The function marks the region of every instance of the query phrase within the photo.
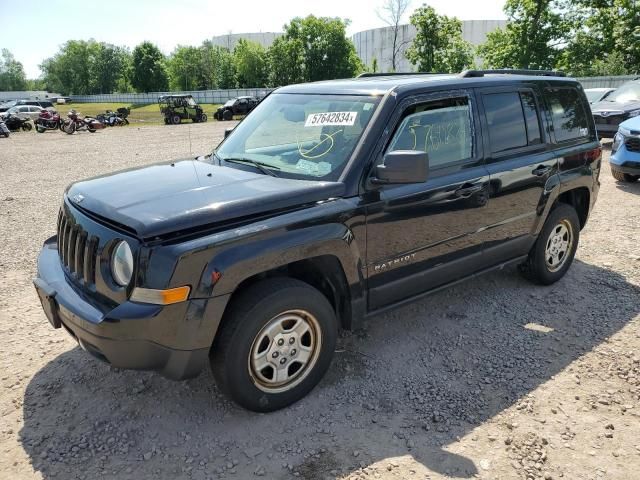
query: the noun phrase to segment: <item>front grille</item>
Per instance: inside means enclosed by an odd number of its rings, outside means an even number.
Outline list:
[[[64,207],[60,210],[58,218],[58,251],[61,262],[66,271],[75,278],[89,284],[95,284],[95,273],[99,240],[96,236],[90,235],[71,217],[65,214]]]
[[[594,113],[594,119],[596,124],[605,125],[619,125],[625,119],[623,115],[613,115],[604,117]]]
[[[631,152],[636,152],[640,153],[640,137],[632,137],[626,139],[625,142],[626,149]]]

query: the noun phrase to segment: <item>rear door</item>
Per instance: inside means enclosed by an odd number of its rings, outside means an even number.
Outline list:
[[[479,89],[477,93],[483,108],[481,119],[486,160],[490,178],[489,201],[492,207],[488,213],[487,229],[483,234],[485,242],[485,255],[488,263],[495,264],[528,253],[535,240],[534,234],[540,210],[545,205],[548,194],[545,187],[558,177],[558,160],[549,145],[549,138],[542,112],[539,92],[534,85],[516,85],[507,87]]]

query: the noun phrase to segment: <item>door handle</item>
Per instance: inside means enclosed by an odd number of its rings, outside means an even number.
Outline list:
[[[540,165],[532,171],[532,174],[538,176],[543,176],[550,172],[552,168],[551,166]]]
[[[470,185],[466,184],[454,191],[457,197],[465,198],[483,190],[484,187],[481,185]]]

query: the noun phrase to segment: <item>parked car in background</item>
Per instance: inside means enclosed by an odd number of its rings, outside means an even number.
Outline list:
[[[590,88],[584,90],[588,100],[590,104],[604,100],[612,92],[616,90],[613,88]]]
[[[249,96],[242,96],[228,101],[220,107],[217,110],[214,114],[214,118],[218,120],[232,120],[234,115],[246,115],[260,102],[257,98]]]
[[[40,106],[28,105],[17,105],[12,107],[5,112],[1,112],[0,115],[5,116],[11,114],[16,115],[21,118],[29,118],[35,121],[40,116],[40,112],[44,109]]]
[[[624,121],[630,118],[640,115],[640,80],[636,79],[626,83],[610,94],[603,100],[592,104],[591,108],[599,137],[604,137],[611,138],[617,133],[619,125]]]
[[[621,123],[613,141],[612,148],[612,154],[610,160],[610,164],[612,175],[616,180],[626,182],[634,182],[640,179],[640,116],[637,116]]]
[[[55,99],[55,100],[57,104],[67,104],[72,103],[72,99],[69,97],[59,97]]]
[[[14,100],[10,100],[0,104],[0,113],[5,112],[16,105],[18,101]]]

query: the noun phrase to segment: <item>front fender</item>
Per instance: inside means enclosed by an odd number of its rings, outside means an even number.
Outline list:
[[[364,279],[362,277],[362,258],[352,230],[344,224],[336,223],[327,223],[291,230],[286,230],[258,237],[248,242],[229,246],[216,252],[203,271],[199,283],[193,296],[204,298],[232,293],[241,282],[255,275],[298,261],[326,255],[336,257],[341,266],[353,299],[362,297]]]

